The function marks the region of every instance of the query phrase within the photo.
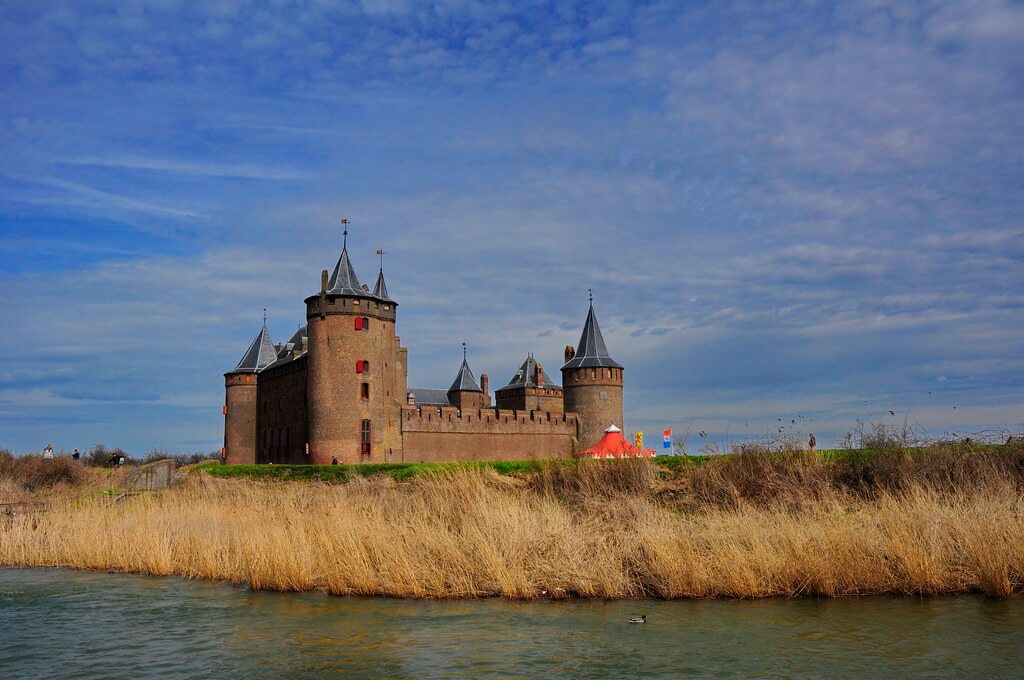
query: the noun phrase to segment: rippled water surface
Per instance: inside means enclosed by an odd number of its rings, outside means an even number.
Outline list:
[[[907,676],[991,678],[1024,676],[1024,602],[963,597],[921,600],[882,598],[835,600],[555,602],[519,603],[495,600],[453,602],[331,597],[320,594],[261,593],[227,585],[174,579],[55,570],[0,570],[0,678],[259,678],[343,676],[366,677],[568,676],[573,677],[903,677]],[[627,617],[647,613],[647,625],[629,625]]]

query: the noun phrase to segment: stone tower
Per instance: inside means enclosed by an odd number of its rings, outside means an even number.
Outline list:
[[[577,349],[567,345],[565,352],[565,363],[562,368],[565,411],[578,413],[578,449],[582,450],[596,443],[611,424],[623,427],[623,367],[610,357],[598,324],[591,299],[589,310]]]
[[[321,291],[305,300],[308,329],[308,371],[307,394],[309,426],[309,462],[317,464],[383,462],[397,458],[401,448],[400,403],[407,391],[404,351],[395,332],[397,303],[389,297],[381,268],[373,293],[359,281],[347,253],[347,235],[338,261],[329,279],[325,269],[321,277]]]
[[[225,429],[223,459],[226,464],[252,464],[256,462],[257,408],[258,373],[276,359],[276,352],[264,319],[263,326],[233,371],[225,374],[225,403],[224,407]]]

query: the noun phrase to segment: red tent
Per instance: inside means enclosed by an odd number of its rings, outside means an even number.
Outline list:
[[[606,430],[604,435],[598,443],[584,452],[582,457],[598,459],[613,459],[647,457],[655,456],[655,451],[650,449],[640,449],[625,439],[622,434],[622,430],[613,424]]]

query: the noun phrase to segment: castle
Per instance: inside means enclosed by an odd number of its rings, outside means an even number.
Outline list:
[[[273,344],[265,322],[234,370],[225,374],[225,433],[222,457],[225,463],[342,463],[429,462],[517,459],[546,459],[572,456],[598,441],[608,426],[623,423],[623,367],[610,357],[595,316],[592,298],[578,347],[566,346],[560,387],[530,353],[506,386],[496,389],[492,405],[487,374],[482,374],[478,382],[465,357],[449,388],[408,388],[408,352],[396,334],[397,304],[389,295],[381,266],[373,292],[359,281],[349,257],[346,232],[344,246],[332,274],[323,269],[319,292],[305,299],[305,322],[285,344]]]

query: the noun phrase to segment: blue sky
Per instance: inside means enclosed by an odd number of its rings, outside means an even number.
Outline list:
[[[824,444],[860,419],[907,418],[936,434],[1024,426],[1024,6],[999,2],[862,2],[580,3],[368,0],[363,2],[80,2],[6,2],[0,12],[0,295],[0,444],[19,451],[106,443],[131,449],[214,450],[222,444],[222,382],[258,329],[265,306],[274,339],[287,340],[340,247],[339,217],[352,219],[351,250],[358,274],[373,283],[376,248],[385,248],[389,290],[400,303],[399,332],[410,351],[410,384],[445,386],[455,375],[466,339],[473,369],[502,385],[531,350],[550,369],[560,366],[563,346],[577,342],[591,286],[609,349],[627,369],[626,417],[629,429],[705,431],[718,440],[764,433],[800,414]]]

